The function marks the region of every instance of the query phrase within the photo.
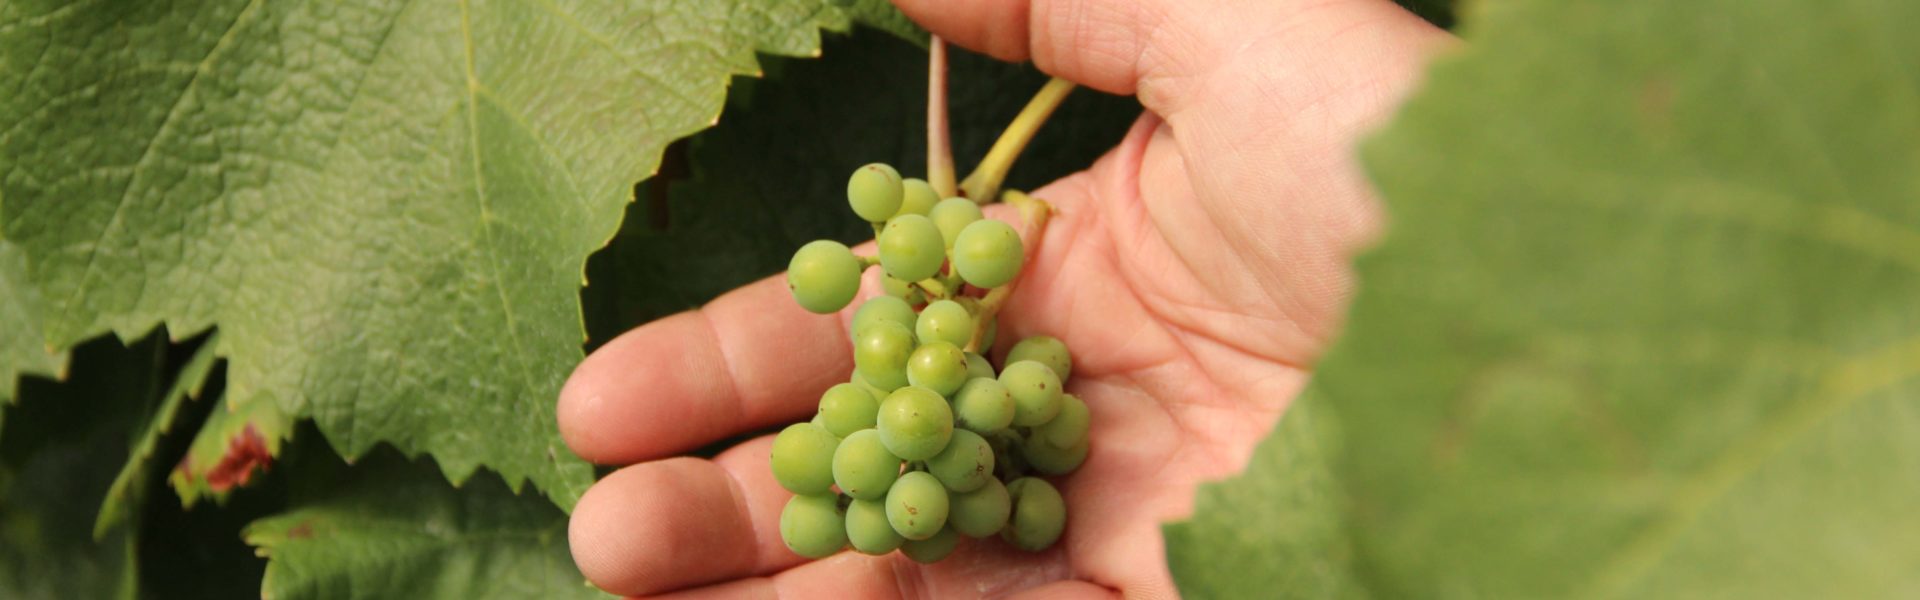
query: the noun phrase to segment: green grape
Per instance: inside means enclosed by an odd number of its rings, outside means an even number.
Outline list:
[[[825,420],[823,416],[817,412],[816,413],[811,420],[810,418],[810,423],[818,426],[825,427]]]
[[[1051,368],[1064,385],[1070,378],[1072,363],[1068,349],[1065,343],[1054,337],[1041,335],[1025,338],[1016,343],[1008,352],[1005,362],[1010,363],[1027,360],[1039,362]]]
[[[899,548],[905,540],[892,527],[887,517],[884,500],[863,500],[855,499],[846,509],[846,534],[851,544],[857,551],[871,555],[882,555]]]
[[[1018,234],[1007,224],[998,220],[982,219],[966,226],[959,235],[953,246],[952,259],[954,268],[967,283],[983,288],[999,287],[1012,281],[1019,274],[1024,258],[1024,250]],[[885,257],[883,249],[882,260],[884,265]]]
[[[910,283],[888,275],[883,272],[881,278],[882,288],[886,295],[902,299],[911,306],[925,303],[925,295],[918,289],[913,287]]]
[[[1069,446],[1055,446],[1043,439],[1037,433],[1022,440],[1020,451],[1026,464],[1042,474],[1051,475],[1063,475],[1076,469],[1085,461],[1089,448],[1089,441],[1084,438]]]
[[[883,390],[869,382],[855,370],[850,378],[849,382],[860,387],[874,397],[876,401],[883,399],[891,392],[887,390]]]
[[[824,427],[810,423],[796,423],[787,427],[776,437],[771,450],[771,469],[777,481],[786,489],[796,494],[813,495],[829,493],[834,481],[831,464],[835,449],[841,441]]]
[[[842,383],[830,387],[820,400],[817,413],[822,425],[835,436],[844,437],[857,431],[875,427],[879,401],[874,395],[858,385],[851,383]]]
[[[967,379],[968,367],[964,352],[952,344],[944,342],[933,342],[919,346],[910,356],[907,365],[908,380],[911,385],[928,388],[944,397],[950,396],[958,390]]]
[[[859,167],[848,180],[847,193],[850,205],[854,212],[864,220],[877,223],[886,221],[898,212],[903,202],[904,188],[899,174],[890,166],[879,162]]]
[[[952,248],[960,233],[965,227],[983,218],[983,214],[978,204],[963,198],[948,198],[935,205],[928,215],[942,235],[945,248]]]
[[[946,257],[938,229],[928,217],[908,214],[887,221],[878,237],[878,252],[881,265],[887,274],[904,281],[916,282],[936,275]]]
[[[860,274],[865,268],[844,244],[830,240],[816,240],[801,247],[791,259],[786,276],[788,286],[798,304],[808,311],[819,314],[833,313],[845,307],[857,292],[860,284]]]
[[[1032,361],[1010,362],[1000,374],[999,381],[1005,385],[1015,401],[1016,411],[1013,425],[1027,427],[1039,425],[1052,419],[1060,410],[1061,385],[1053,370],[1038,362]]]
[[[925,540],[935,535],[945,525],[949,510],[949,497],[945,488],[930,474],[917,471],[900,476],[886,495],[886,510],[888,521],[896,531],[909,540]]]
[[[974,319],[965,306],[951,300],[938,300],[927,305],[917,316],[914,325],[917,338],[922,345],[937,342],[945,342],[957,347],[963,347],[970,341],[974,326]]]
[[[829,460],[830,475],[833,482],[839,486],[842,492],[855,499],[872,500],[882,498],[898,477],[902,463],[901,459],[887,449],[877,430],[865,429],[853,433],[839,443],[837,448]]]
[[[1091,416],[1090,411],[1084,402],[1072,394],[1062,394],[1060,410],[1053,419],[1033,428],[1032,435],[1057,448],[1069,448],[1087,439]]]
[[[994,466],[994,452],[988,442],[978,434],[963,429],[954,431],[949,444],[939,453],[927,461],[927,470],[951,491],[964,493],[977,489],[993,478]]]
[[[952,412],[946,400],[937,393],[922,387],[909,386],[893,391],[881,404],[877,429],[886,448],[896,456],[909,461],[925,460],[935,455],[948,444],[953,432]]]
[[[855,335],[864,325],[878,321],[893,321],[911,329],[915,327],[918,315],[904,299],[889,295],[875,296],[864,302],[855,312],[848,329],[849,339],[853,339]]]
[[[997,479],[989,477],[981,487],[970,492],[953,495],[950,501],[949,526],[963,535],[974,538],[984,538],[1000,531],[1007,523],[1011,508],[1010,497],[1006,487]]]
[[[905,325],[890,321],[878,321],[869,324],[856,332],[853,351],[857,372],[871,384],[884,391],[891,391],[907,385],[907,362],[915,346],[912,334]]]
[[[960,540],[959,536],[951,527],[942,529],[927,539],[910,541],[905,542],[900,548],[902,553],[916,562],[924,564],[931,564],[944,559],[955,550]]]
[[[1004,430],[1012,424],[1017,411],[1013,398],[1005,385],[998,380],[986,377],[976,377],[968,381],[954,396],[953,409],[956,427],[982,434],[991,434]]]
[[[1066,519],[1066,508],[1064,500],[1056,488],[1042,479],[1026,477],[1007,484],[1012,507],[1008,525],[1001,533],[1003,539],[1016,547],[1029,551],[1038,551],[1049,547],[1058,539],[1064,528]]]
[[[917,178],[908,178],[903,181],[904,193],[902,205],[896,215],[909,214],[927,215],[939,200],[938,194],[927,181]]]
[[[993,369],[990,362],[983,356],[977,353],[969,352],[966,355],[968,363],[968,374],[969,380],[979,378],[995,378],[996,374]]]
[[[845,519],[835,495],[796,495],[785,505],[780,518],[780,533],[787,547],[796,554],[808,558],[822,558],[840,551],[848,542]]]

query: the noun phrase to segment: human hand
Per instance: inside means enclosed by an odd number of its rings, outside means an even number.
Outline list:
[[[1049,333],[1066,341],[1075,354],[1071,389],[1093,409],[1090,452],[1081,469],[1058,481],[1069,507],[1066,534],[1052,549],[1032,555],[998,543],[968,542],[942,563],[921,566],[897,555],[874,557],[847,552],[809,564],[786,549],[778,536],[778,514],[789,496],[773,479],[767,464],[772,435],[745,442],[709,460],[667,457],[730,436],[808,417],[822,390],[845,379],[853,366],[844,333],[851,308],[834,318],[809,315],[793,303],[778,276],[735,290],[699,310],[649,323],[610,342],[581,363],[561,394],[558,423],[571,449],[589,461],[626,466],[591,487],[573,512],[569,539],[579,568],[598,586],[623,595],[684,591],[690,596],[962,597],[1015,594],[1174,597],[1158,525],[1189,512],[1196,484],[1237,472],[1305,382],[1315,358],[1336,330],[1350,287],[1349,258],[1378,228],[1378,213],[1354,157],[1354,144],[1398,102],[1428,57],[1451,38],[1385,0],[1276,1],[1186,0],[897,0],[906,14],[952,42],[1009,60],[1032,59],[1041,70],[1102,91],[1137,94],[1147,111],[1116,148],[1090,168],[1033,193],[1058,209],[1000,319],[1001,349],[1024,336]]]

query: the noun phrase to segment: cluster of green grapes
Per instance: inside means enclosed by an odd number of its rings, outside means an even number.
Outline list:
[[[1025,262],[1020,236],[1006,223],[984,218],[978,204],[963,198],[940,199],[926,181],[902,178],[888,165],[872,164],[859,168],[847,184],[853,211],[878,228],[878,259],[857,257],[843,244],[822,239],[803,246],[791,261],[787,282],[799,304],[813,313],[834,313],[848,305],[858,290],[863,269],[878,263],[887,292],[859,306],[849,328],[856,367],[849,381],[826,390],[813,420],[789,426],[778,435],[771,450],[771,467],[777,482],[795,494],[781,513],[780,532],[787,546],[799,555],[817,559],[851,547],[874,556],[897,550],[923,564],[944,559],[964,537],[983,538],[996,534],[1015,547],[1034,552],[1055,544],[1066,524],[1065,503],[1059,491],[1039,475],[1061,476],[1076,469],[1087,457],[1090,414],[1085,403],[1063,390],[1073,365],[1066,345],[1056,338],[1036,335],[1013,344],[1000,371],[978,350],[992,347],[996,322],[977,294],[1012,282]]]

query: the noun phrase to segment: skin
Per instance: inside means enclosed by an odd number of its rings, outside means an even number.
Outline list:
[[[1088,169],[1035,192],[1059,208],[1002,316],[999,353],[1024,335],[1049,334],[1065,340],[1074,353],[1074,376],[1067,386],[1092,408],[1091,453],[1080,470],[1060,481],[1070,520],[1060,544],[1034,555],[992,541],[966,541],[947,561],[924,567],[897,555],[870,557],[847,552],[812,563],[791,554],[778,539],[778,516],[788,497],[767,469],[771,435],[753,439],[707,460],[674,456],[718,439],[807,418],[825,388],[844,380],[853,367],[844,332],[854,307],[835,315],[811,315],[794,304],[778,275],[733,291],[701,309],[648,323],[605,345],[578,366],[559,399],[559,427],[573,451],[594,462],[624,466],[588,490],[571,517],[572,555],[591,582],[616,594],[685,597],[951,598],[956,597],[1176,597],[1158,525],[1190,514],[1195,485],[1237,473],[1308,379],[1312,363],[1333,337],[1353,285],[1348,259],[1378,233],[1382,217],[1354,157],[1357,142],[1386,119],[1430,58],[1453,39],[1385,0],[978,0],[897,0],[908,16],[955,44],[1008,60],[1032,60],[1041,70],[1105,92],[1137,95],[1147,110],[1119,145]],[[987,216],[1012,221],[1007,207],[993,206]],[[878,293],[875,279],[861,297]]]

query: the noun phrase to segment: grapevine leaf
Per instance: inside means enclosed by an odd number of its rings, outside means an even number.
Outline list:
[[[910,177],[924,173],[926,52],[894,38],[858,30],[853,35],[829,37],[820,60],[773,60],[768,64],[770,77],[739,88],[729,99],[730,109],[720,125],[690,139],[685,154],[670,154],[669,176],[647,181],[615,241],[589,263],[589,285],[582,297],[592,338],[600,342],[652,318],[697,306],[729,289],[784,269],[794,250],[808,241],[827,237],[851,243],[870,238],[873,231],[846,208],[846,176],[861,164],[886,161]],[[1086,166],[1118,142],[1141,109],[1135,100],[1082,90],[1058,110],[1009,175],[1010,185],[1029,189]],[[954,154],[966,164],[978,159],[1046,78],[1028,65],[1013,65],[960,51],[950,52]],[[676,174],[672,162],[687,163]]]
[[[201,426],[186,454],[170,474],[168,482],[179,496],[184,506],[191,507],[201,498],[210,497],[223,502],[234,488],[245,486],[260,473],[271,468],[283,444],[293,433],[293,419],[272,402],[258,402],[236,407],[225,400],[231,395],[223,395],[220,404]]]
[[[1360,587],[1384,597],[1899,597],[1919,588],[1920,473],[1920,329],[1912,318],[1920,296],[1920,99],[1920,40],[1904,28],[1920,19],[1920,3],[1620,2],[1526,0],[1482,5],[1466,24],[1470,44],[1440,64],[1390,128],[1366,145],[1363,157],[1394,217],[1387,240],[1358,264],[1361,282],[1344,339],[1322,360],[1305,403],[1326,403],[1342,431],[1332,472]],[[1263,509],[1199,511],[1194,529],[1257,523],[1250,534],[1212,541],[1169,537],[1174,563],[1293,547],[1309,534],[1281,525],[1319,514],[1278,501]],[[1202,495],[1229,498],[1307,476],[1284,457],[1287,448],[1321,441],[1270,441],[1246,474]]]
[[[613,234],[633,181],[651,173],[665,144],[714,123],[729,75],[756,72],[754,52],[814,55],[821,27],[846,28],[851,19],[822,0],[617,1],[463,0],[458,2],[237,0],[183,3],[25,1],[0,4],[0,139],[0,234],[26,255],[31,286],[8,286],[6,294],[38,292],[46,310],[42,335],[6,338],[6,375],[20,369],[14,346],[62,348],[109,330],[127,338],[164,323],[173,331],[222,330],[216,352],[227,361],[229,386],[223,400],[235,411],[313,419],[335,449],[352,458],[385,441],[409,453],[430,452],[455,483],[484,464],[516,487],[528,479],[564,507],[592,481],[592,468],[565,450],[554,423],[553,404],[565,375],[582,356],[578,291],[586,257]]]
[[[551,504],[531,495],[516,495],[496,477],[481,475],[455,490],[423,461],[409,462],[384,449],[352,467],[334,466],[342,475],[325,485],[310,485],[320,478],[306,476],[307,486],[293,490],[289,511],[251,523],[243,536],[269,561],[261,595],[274,599],[390,597],[425,598],[606,598],[591,586],[573,565],[567,546],[567,516]],[[311,475],[316,471],[301,463],[301,472]]]
[[[4,423],[6,404],[15,397],[16,383],[22,375],[37,375],[54,378],[62,378],[67,359],[65,351],[53,351],[46,345],[42,327],[45,305],[29,280],[25,253],[15,245],[0,238],[0,423]]]
[[[200,398],[208,377],[217,361],[213,350],[216,346],[218,337],[216,333],[203,342],[179,372],[141,434],[134,442],[128,458],[109,488],[95,523],[94,536],[100,538],[113,528],[131,517],[141,504],[148,477],[151,471],[148,467],[163,435],[171,430],[185,400],[189,398]]]

